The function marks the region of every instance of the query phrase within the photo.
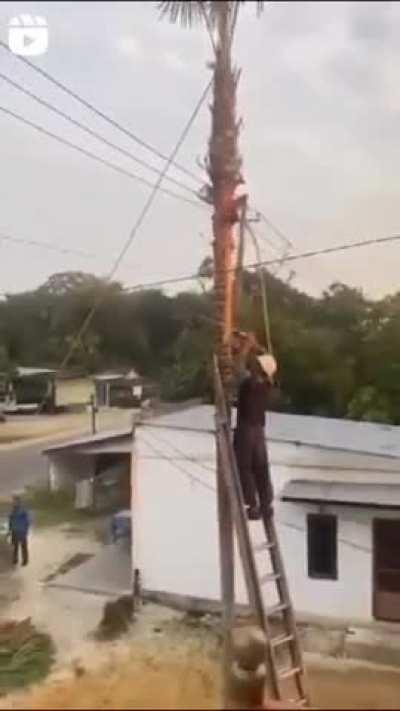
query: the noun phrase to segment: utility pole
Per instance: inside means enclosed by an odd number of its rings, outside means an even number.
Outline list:
[[[91,428],[92,434],[96,434],[96,415],[98,411],[95,400],[95,397],[92,393],[90,396],[89,409],[91,417]]]

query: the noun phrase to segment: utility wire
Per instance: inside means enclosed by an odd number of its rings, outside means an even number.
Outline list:
[[[40,104],[64,119],[73,125],[79,128],[103,143],[127,157],[143,167],[159,175],[162,171],[152,165],[136,156],[129,151],[110,141],[102,135],[95,131],[85,124],[75,119],[49,102],[39,96],[6,75],[0,72],[0,78],[19,91],[28,96]],[[165,180],[181,188],[198,197],[197,191],[181,181],[166,175]]]
[[[256,213],[267,226],[284,242],[290,247],[294,247],[293,243],[284,232],[273,223],[263,212],[254,208]]]
[[[158,181],[154,184],[145,178],[134,173],[93,153],[82,147],[50,131],[3,106],[0,106],[0,111],[45,135],[50,137],[62,144],[71,148],[113,170],[134,180],[142,183],[152,188],[158,185]],[[200,200],[196,201],[174,192],[166,188],[160,188],[160,191],[172,197],[197,207],[203,208],[206,206]],[[161,171],[160,176],[164,177],[164,173]]]
[[[71,254],[87,258],[93,258],[97,256],[92,253],[77,249],[60,247],[49,242],[14,237],[14,236],[0,232],[0,242],[4,241],[46,249],[64,254]]]
[[[16,237],[7,233],[0,232],[0,244],[3,242],[8,242],[14,244],[38,248],[66,255],[67,254],[75,255],[87,259],[94,259],[98,260],[107,258],[110,259],[110,252],[95,253],[77,249],[58,246],[50,242],[39,240]],[[137,270],[137,265],[131,264],[127,264],[126,266],[131,268]]]
[[[47,72],[24,57],[17,55],[12,55],[38,73],[56,86],[61,89],[87,108],[140,145],[148,150],[162,160],[166,160],[169,158],[158,149],[145,141],[97,108],[88,101],[69,88],[59,80],[52,76]],[[58,109],[12,80],[4,74],[0,74],[1,78],[11,84],[16,88],[25,93],[73,123],[78,124],[84,130],[90,131],[93,135],[102,140],[121,152],[125,151],[82,124],[69,117]],[[270,221],[264,213],[257,209],[253,208],[257,214],[273,232],[290,246],[294,246],[286,234]],[[205,181],[197,175],[177,162],[173,161],[172,165],[178,170],[195,180],[199,185],[203,185]],[[167,179],[185,189],[192,190],[184,184],[169,177]],[[0,46],[4,49],[10,52],[8,45],[0,39]],[[156,168],[147,164],[143,161],[147,168],[154,171],[159,172]],[[130,157],[140,163],[140,159],[130,153]],[[276,249],[273,243],[267,237],[266,239]]]
[[[354,249],[370,246],[388,243],[400,240],[400,234],[386,237],[372,239],[340,245],[319,250],[309,251],[298,254],[291,254],[279,259],[265,260],[253,262],[243,266],[244,269],[254,269],[260,266],[269,266],[311,258],[334,253],[338,253]],[[125,291],[138,291],[151,288],[155,288],[187,282],[199,280],[199,274],[190,274],[183,276],[139,284],[134,285],[130,287],[125,287]],[[237,267],[221,271],[233,272],[237,271]]]
[[[45,78],[59,88],[71,96],[77,101],[100,117],[115,128],[129,137],[144,148],[152,153],[164,161],[169,161],[168,156],[160,151],[156,148],[139,137],[131,131],[96,107],[60,81],[38,66],[26,58],[19,55],[12,55]],[[202,185],[204,181],[194,173],[180,164],[173,161],[170,165],[190,177]],[[10,49],[6,43],[0,40],[0,46],[4,49],[11,53]]]
[[[206,98],[212,84],[211,80],[202,93],[183,130],[170,156],[164,166],[162,172],[149,195],[128,237],[107,278],[107,282],[111,281],[130,247],[138,231],[151,207],[159,190],[164,177],[185,140]],[[91,322],[93,317],[97,310],[106,298],[105,290],[96,300],[77,333],[61,365],[61,369],[65,368],[69,361],[71,356]]]
[[[153,432],[146,432],[162,445],[164,445],[168,447],[179,455],[188,462],[193,463],[209,473],[210,472],[215,474],[215,467],[208,466],[201,460],[197,458],[188,456],[184,451],[175,445],[170,441],[166,440],[157,433],[157,435]],[[151,428],[151,423],[149,423],[149,427]]]
[[[169,462],[175,468],[186,476],[192,481],[215,493],[216,492],[216,488],[208,484],[201,479],[197,477],[190,472],[185,468],[181,466],[178,462],[167,455],[161,450],[156,447],[148,440],[141,434],[140,439],[161,459]]]
[[[273,356],[273,348],[271,334],[271,327],[267,294],[265,269],[258,267],[257,269],[257,273],[259,280],[264,326],[266,343],[268,352]],[[253,241],[257,260],[261,262],[261,253],[257,237],[250,224],[246,221],[245,225]]]

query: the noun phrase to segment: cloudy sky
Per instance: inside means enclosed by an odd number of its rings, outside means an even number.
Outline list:
[[[243,119],[241,146],[251,202],[292,239],[294,252],[400,233],[399,179],[400,111],[399,63],[400,4],[394,2],[270,3],[259,20],[250,1],[241,15],[235,46],[236,63],[242,68],[238,110]],[[170,153],[210,76],[207,62],[212,55],[203,29],[186,30],[159,20],[155,3],[148,2],[1,2],[0,7],[0,38],[7,42],[8,20],[22,12],[46,17],[49,27],[49,51],[31,60],[163,153]],[[0,239],[0,291],[15,291],[37,286],[53,273],[77,268],[104,275],[123,245],[147,197],[150,189],[40,134],[0,111],[0,235],[46,243],[72,251],[68,254]],[[191,273],[210,250],[209,212],[160,194],[116,275],[128,285]],[[338,279],[376,296],[398,289],[400,242],[292,264],[294,284],[315,294]],[[110,126],[0,47],[0,71],[140,158],[162,167],[159,160]],[[0,104],[92,152],[152,181],[155,176],[18,92],[0,79]],[[206,148],[210,114],[205,104],[179,154],[179,162],[196,172]],[[275,249],[281,254],[281,243],[262,222],[257,229],[262,236],[275,240]],[[262,256],[272,258],[277,253],[263,241]],[[188,177],[172,172],[172,176],[196,187]],[[284,267],[280,273],[287,279],[290,270]]]

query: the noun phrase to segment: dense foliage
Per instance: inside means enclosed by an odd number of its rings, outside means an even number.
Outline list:
[[[184,292],[170,298],[158,290],[127,293],[117,282],[108,284],[91,275],[75,272],[55,275],[35,291],[7,296],[0,304],[0,372],[18,365],[57,366],[95,300],[101,295],[106,295],[72,357],[71,366],[83,368],[88,372],[111,367],[133,367],[160,382],[164,396],[171,399],[181,399],[210,393],[209,368],[213,337],[213,295],[206,275],[203,281],[203,293]],[[400,423],[400,293],[372,303],[361,292],[341,284],[333,284],[318,300],[300,292],[271,275],[266,275],[274,346],[280,365],[280,379],[286,411]],[[242,308],[242,327],[255,330],[262,341],[263,332],[260,296],[255,275],[247,273],[244,277]]]

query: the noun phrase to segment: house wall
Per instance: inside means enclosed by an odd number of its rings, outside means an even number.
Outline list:
[[[133,482],[133,565],[141,570],[144,589],[217,600],[220,596],[217,517],[214,473],[215,445],[213,436],[205,433],[146,428],[138,429]],[[347,507],[325,506],[322,511],[338,515],[338,581],[309,579],[307,569],[306,515],[321,510],[320,506],[281,502],[278,497],[282,488],[289,479],[315,479],[386,483],[399,481],[399,463],[394,460],[300,446],[290,443],[271,442],[269,446],[272,476],[276,497],[275,518],[295,608],[300,613],[361,620],[372,620],[372,521],[374,517],[400,518],[400,514]],[[236,550],[236,599],[244,604],[247,600],[239,558]],[[255,544],[262,541],[262,529],[259,521],[251,524]],[[266,602],[273,605],[275,598],[265,589]],[[268,572],[266,566],[259,572]]]
[[[61,489],[74,488],[76,481],[93,477],[95,469],[95,457],[77,454],[61,453],[49,455],[49,485],[51,490],[55,491]]]
[[[56,407],[63,407],[80,404],[87,404],[95,391],[93,382],[88,378],[75,378],[71,379],[56,379]]]

